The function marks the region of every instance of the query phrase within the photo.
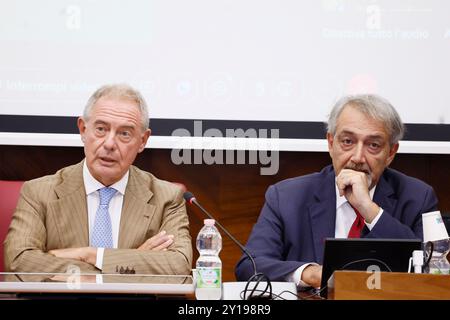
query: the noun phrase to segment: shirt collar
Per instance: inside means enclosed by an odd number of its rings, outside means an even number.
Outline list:
[[[339,194],[339,190],[336,183],[335,182],[336,198],[336,209],[337,209],[347,202],[348,202],[345,196],[340,196]],[[373,200],[374,193],[377,186],[376,185],[369,191],[369,195],[372,200]]]
[[[105,186],[93,177],[90,172],[88,168],[85,160],[83,164],[83,174],[84,186],[86,191],[86,195],[88,195],[104,187],[106,187]],[[129,170],[128,170],[121,179],[109,187],[116,189],[117,191],[123,195],[125,194],[125,191],[128,180],[129,174]]]

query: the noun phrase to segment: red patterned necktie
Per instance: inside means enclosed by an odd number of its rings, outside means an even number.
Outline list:
[[[354,210],[356,214],[356,217],[352,225],[348,234],[348,238],[360,238],[361,236],[361,232],[365,224],[364,222],[364,218],[361,215],[356,209],[352,207]]]

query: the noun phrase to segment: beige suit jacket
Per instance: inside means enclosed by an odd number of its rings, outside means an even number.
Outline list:
[[[185,275],[191,273],[192,251],[189,223],[181,188],[169,182],[158,179],[151,174],[140,170],[131,165],[128,183],[125,192],[119,231],[118,249],[104,249],[103,267],[101,271],[89,264],[81,261],[59,258],[47,253],[49,250],[66,248],[85,247],[89,246],[89,237],[86,193],[83,181],[83,162],[74,165],[61,169],[55,174],[26,182],[22,188],[20,198],[5,240],[5,270],[13,272],[66,272],[71,265],[79,266],[82,272],[105,273],[116,273],[134,269],[137,274],[178,274]],[[174,243],[165,251],[135,250],[146,240],[163,230],[174,235]]]

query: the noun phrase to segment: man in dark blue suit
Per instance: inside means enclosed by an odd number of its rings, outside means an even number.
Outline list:
[[[333,108],[328,121],[327,137],[329,152],[332,159],[332,165],[325,167],[321,172],[282,181],[269,187],[266,193],[266,201],[259,218],[252,231],[246,247],[254,256],[258,270],[274,281],[293,281],[300,287],[319,287],[321,280],[324,239],[328,237],[344,238],[351,237],[378,238],[423,239],[421,214],[437,209],[437,199],[432,188],[420,180],[405,175],[388,167],[394,158],[404,133],[404,126],[398,114],[388,101],[376,95],[359,95],[341,98]],[[243,256],[236,266],[236,276],[238,280],[248,280],[253,274],[253,269],[249,259]]]

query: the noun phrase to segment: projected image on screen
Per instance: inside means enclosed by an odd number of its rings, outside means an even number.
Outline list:
[[[406,123],[450,124],[450,89],[450,65],[447,60],[450,55],[450,2],[434,0],[401,1],[345,0],[299,1],[294,0],[278,1],[175,0],[171,1],[155,0],[74,0],[5,1],[0,0],[0,113],[4,115],[36,115],[74,117],[80,115],[88,97],[98,87],[107,83],[126,82],[140,89],[149,102],[151,118],[160,119],[193,119],[267,121],[323,122],[334,102],[345,93],[378,93],[393,103]]]

